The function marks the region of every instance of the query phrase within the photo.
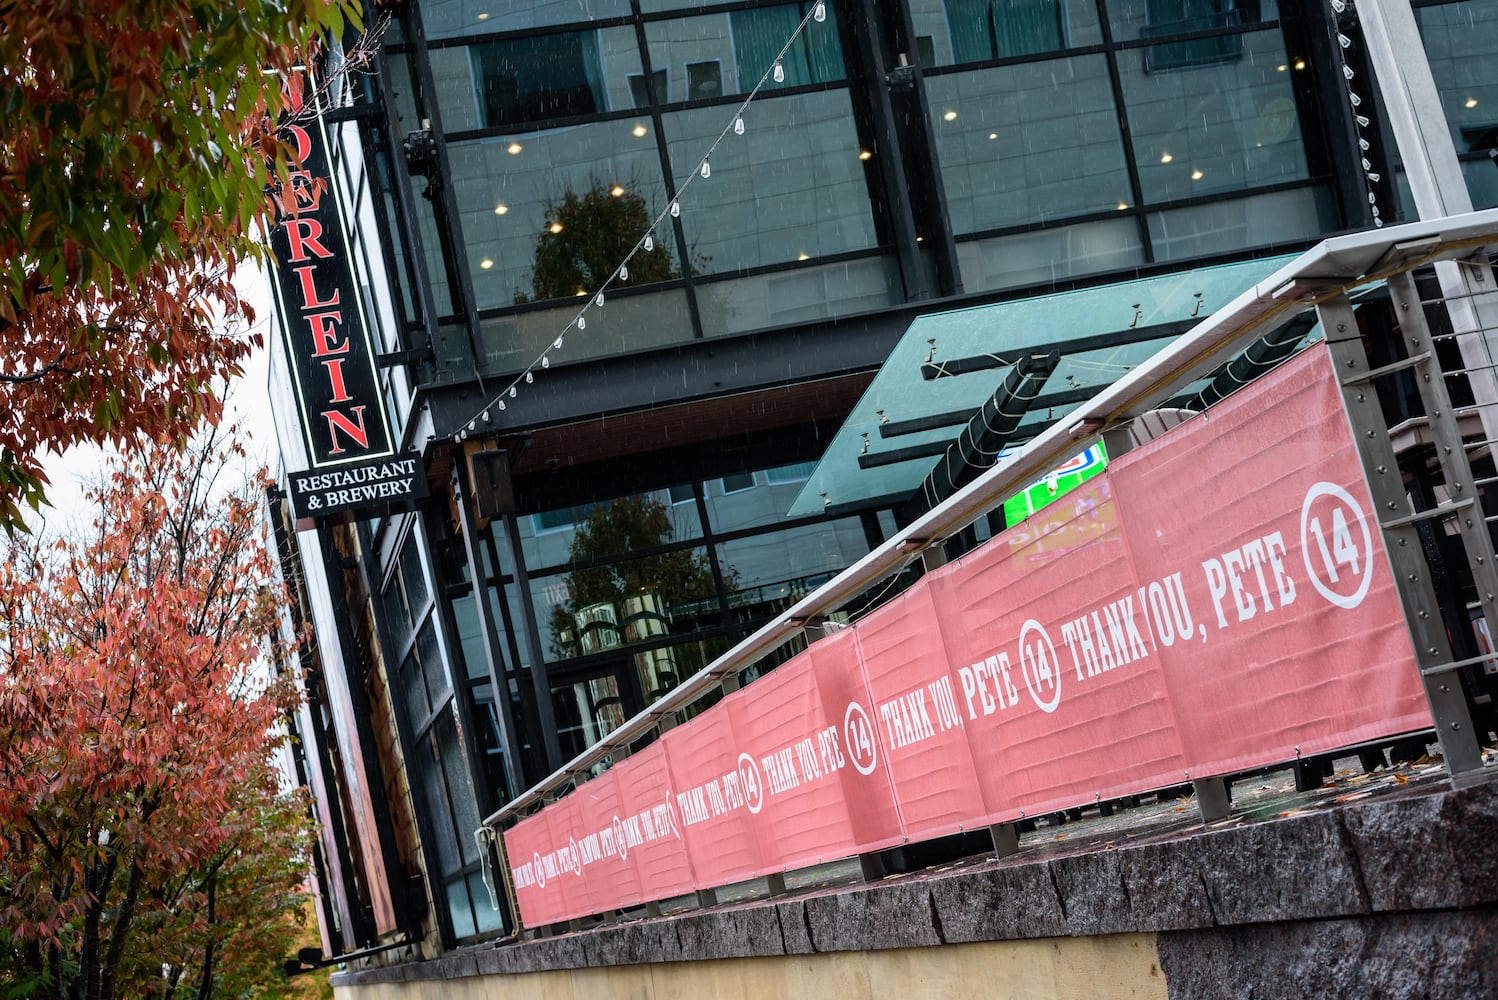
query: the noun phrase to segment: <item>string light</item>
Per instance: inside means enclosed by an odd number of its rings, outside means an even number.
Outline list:
[[[567,324],[586,331],[588,309],[604,307],[606,288],[615,281],[624,282],[629,278],[628,262],[638,251],[653,252],[656,246],[654,234],[667,215],[674,219],[680,218],[682,196],[694,180],[711,178],[710,158],[730,132],[741,137],[746,131],[743,114],[772,78],[776,84],[785,82],[784,58],[811,21],[824,22],[827,14],[825,0],[818,0],[793,29],[768,68],[734,111],[733,116],[700,159],[694,171],[688,173],[663,211],[656,217],[636,244]],[[563,349],[564,335],[559,333],[548,349],[544,351],[483,408],[483,419],[489,423],[489,406],[505,411],[505,397],[516,399],[518,384],[534,384],[536,367],[544,370],[550,367],[550,352]],[[648,133],[643,123],[637,123],[631,132],[638,138]],[[507,149],[513,156],[523,150],[518,141]],[[466,439],[467,430],[460,430],[454,441]],[[579,289],[579,297],[587,296],[587,289]],[[553,233],[562,228],[554,223]],[[477,426],[471,420],[469,430]],[[495,214],[505,214],[498,207]]]
[[[1357,74],[1348,62],[1348,52],[1353,45],[1354,39],[1343,31],[1339,22],[1336,32],[1342,74],[1348,86],[1348,101],[1354,113],[1354,120],[1359,131],[1357,139],[1360,150],[1366,154],[1371,148],[1371,142],[1360,132],[1371,127],[1371,119],[1359,111],[1364,101],[1360,94],[1353,90],[1351,82]],[[1367,184],[1366,193],[1374,228],[1381,228],[1384,224],[1373,186],[1381,182],[1381,174],[1375,171],[1373,162],[1365,155],[1360,157],[1360,162]],[[1348,7],[1344,0],[1328,0],[1334,16],[1343,14]]]

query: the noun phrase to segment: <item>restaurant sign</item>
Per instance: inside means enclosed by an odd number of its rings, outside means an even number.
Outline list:
[[[290,500],[297,519],[408,508],[427,494],[424,466],[417,452],[398,454],[381,396],[372,336],[358,285],[352,273],[349,236],[333,190],[335,179],[329,165],[327,133],[315,87],[303,102],[301,88],[292,88],[280,134],[296,153],[296,162],[287,179],[271,196],[275,222],[270,241],[275,268],[274,293],[300,421],[311,469],[290,474]]]

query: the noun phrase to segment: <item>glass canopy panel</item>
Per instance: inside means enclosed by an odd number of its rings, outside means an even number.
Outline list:
[[[919,370],[933,352],[938,361],[989,355],[1007,359],[1023,354],[1027,348],[1175,323],[1208,316],[1294,258],[1289,255],[1180,272],[1139,280],[924,316],[914,321],[844,423],[789,510],[789,517],[812,514],[877,500],[903,501],[917,488],[938,460],[933,456],[861,469],[858,459],[867,439],[869,453],[956,440],[960,425],[884,438],[880,425],[953,412],[971,413],[992,395],[1008,370],[1003,368],[926,381]],[[1106,386],[1170,341],[1156,341],[1066,354],[1043,393]],[[1074,403],[1030,417],[1032,422],[1060,418]]]

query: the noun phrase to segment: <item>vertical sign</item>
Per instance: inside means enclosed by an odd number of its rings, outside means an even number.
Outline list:
[[[299,85],[289,90],[289,111],[279,130],[296,155],[296,165],[271,199],[275,222],[270,241],[276,272],[274,287],[284,346],[293,377],[301,425],[312,469],[289,474],[292,507],[299,520],[379,508],[406,507],[427,494],[423,464],[416,453],[398,455],[381,397],[373,342],[351,266],[350,243],[334,191],[327,133],[316,94],[304,106]]]

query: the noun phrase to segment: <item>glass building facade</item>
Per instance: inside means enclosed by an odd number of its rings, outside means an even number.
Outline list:
[[[1357,28],[1322,0],[834,0],[819,21],[806,2],[653,0],[414,0],[371,15],[373,58],[340,102],[344,196],[381,345],[390,416],[427,460],[434,497],[425,510],[359,527],[409,793],[431,912],[421,919],[443,946],[504,931],[507,917],[491,904],[472,832],[485,817],[888,537],[898,498],[830,516],[786,517],[811,467],[894,340],[919,314],[1301,249],[1328,235],[1411,214],[1392,137],[1371,82],[1353,107],[1346,72],[1369,73]],[[1498,10],[1489,0],[1415,1],[1427,53],[1476,207],[1498,206]],[[480,499],[483,462],[503,462],[498,503]],[[607,283],[607,302],[575,327],[579,307]]]

